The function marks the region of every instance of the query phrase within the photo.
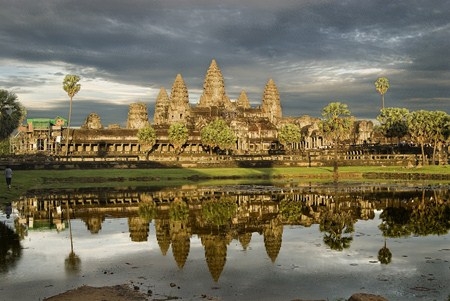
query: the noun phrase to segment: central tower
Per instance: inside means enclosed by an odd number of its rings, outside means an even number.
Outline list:
[[[220,107],[228,109],[232,106],[231,102],[226,94],[223,76],[215,60],[213,59],[206,73],[203,88],[203,93],[200,98],[198,105],[198,107]]]

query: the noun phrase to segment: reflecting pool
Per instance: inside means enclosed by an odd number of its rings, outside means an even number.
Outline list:
[[[446,300],[450,294],[448,283],[450,276],[450,194],[447,187],[400,187],[364,185],[340,187],[281,185],[234,185],[202,186],[190,185],[176,188],[147,188],[85,189],[36,192],[0,211],[0,280],[0,300],[39,300],[83,285],[102,286],[126,283],[158,300],[168,300],[175,297],[185,300],[279,300],[307,299],[344,300],[357,291],[382,295],[390,300]]]

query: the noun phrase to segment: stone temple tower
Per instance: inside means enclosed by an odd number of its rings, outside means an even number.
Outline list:
[[[127,127],[129,129],[140,129],[146,127],[148,124],[148,113],[146,105],[143,103],[133,103],[129,105],[129,110],[128,114]]]
[[[189,117],[190,117],[191,113],[191,109],[189,103],[189,99],[188,90],[186,85],[181,75],[182,74],[177,74],[176,78],[173,84],[171,92],[169,105],[168,110],[168,123],[179,122],[186,122]]]
[[[238,98],[236,103],[237,107],[241,107],[245,109],[247,109],[251,107],[247,95],[245,91],[241,91],[241,92]]]
[[[163,124],[167,122],[169,105],[170,104],[169,97],[164,87],[162,87],[157,97],[155,105],[154,118],[154,124],[156,125]]]
[[[228,109],[232,107],[232,103],[226,94],[225,89],[223,76],[215,60],[213,59],[207,71],[204,82],[203,89],[203,93],[200,98],[198,105],[198,107],[209,107],[213,106]]]
[[[282,116],[282,110],[280,102],[280,97],[277,86],[271,78],[266,85],[263,96],[261,109],[264,116],[269,118],[272,123],[277,124],[278,120],[280,120]]]

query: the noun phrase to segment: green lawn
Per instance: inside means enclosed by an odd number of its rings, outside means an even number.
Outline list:
[[[266,179],[308,179],[308,181],[328,181],[333,178],[333,167],[292,167],[280,168],[223,168],[189,169],[176,168],[160,169],[117,169],[69,170],[14,170],[13,185],[11,190],[6,189],[6,184],[0,186],[0,203],[8,202],[18,198],[30,189],[36,189],[92,187],[135,186],[139,185],[172,186],[195,182],[206,181],[221,184],[232,179],[242,181],[251,179],[253,183]],[[420,168],[390,167],[359,166],[355,167],[339,167],[339,181],[363,179],[363,173],[387,173],[450,174],[450,167],[442,166],[428,166]]]

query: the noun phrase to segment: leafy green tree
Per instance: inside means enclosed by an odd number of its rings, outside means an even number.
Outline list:
[[[11,154],[10,153],[10,140],[8,139],[3,139],[5,140],[0,140],[0,156],[5,155]]]
[[[16,94],[2,89],[0,91],[0,141],[9,137],[11,134],[21,123],[26,114],[25,108],[18,102],[18,98]]]
[[[218,148],[222,150],[227,150],[233,147],[236,141],[236,137],[233,131],[227,124],[225,120],[221,119],[217,119],[212,122],[203,128],[200,133],[201,139],[203,145],[209,147],[211,153],[213,149]]]
[[[76,75],[74,75],[68,74],[70,75],[66,75],[63,81],[63,88],[64,90],[68,95],[70,99],[69,110],[67,129],[66,142],[67,147],[66,148],[66,156],[68,155],[69,147],[69,141],[70,129],[72,110],[72,101],[74,96],[80,91],[81,87],[81,86],[78,82],[80,81],[80,77]]]
[[[139,141],[139,142],[144,148],[149,149],[155,144],[156,140],[156,133],[155,129],[151,126],[149,125],[145,127],[138,130],[137,137]]]
[[[380,128],[383,135],[387,138],[397,138],[398,142],[403,137],[408,134],[408,124],[409,110],[405,108],[397,108],[391,107],[393,108],[383,108],[380,113],[377,117],[377,119],[380,123]]]
[[[301,137],[301,132],[300,127],[295,124],[290,123],[283,125],[281,129],[278,134],[278,138],[280,142],[284,145],[289,145],[289,148],[292,150],[293,143],[299,142]]]
[[[176,122],[176,123],[171,124],[168,131],[168,135],[170,143],[174,146],[176,153],[180,153],[182,149],[182,146],[186,143],[189,136],[189,131],[185,124],[180,122]]]
[[[379,77],[374,84],[375,84],[376,91],[381,95],[382,105],[382,109],[384,109],[384,96],[390,86],[389,81],[386,77]]]
[[[448,116],[445,118],[444,124],[443,135],[444,141],[449,141],[450,137],[450,115],[446,115]]]
[[[342,141],[349,136],[353,123],[350,110],[349,110],[347,105],[339,102],[332,102],[322,109],[322,114],[323,118],[320,123],[319,126],[322,133],[325,137],[333,142],[334,150],[334,174],[336,181],[338,176],[338,149]]]
[[[409,133],[414,142],[420,145],[421,149],[422,157],[422,164],[425,165],[426,163],[426,159],[424,146],[429,140],[429,138],[432,134],[432,123],[433,125],[432,115],[430,111],[422,110],[418,110],[420,111],[415,111],[410,114],[409,122],[408,123]]]
[[[450,117],[446,112],[440,111],[430,111],[430,134],[429,138],[431,143],[433,144],[433,155],[432,162],[435,163],[435,158],[436,152],[438,145],[443,143],[446,139],[446,130],[447,132],[446,126],[449,121]]]

